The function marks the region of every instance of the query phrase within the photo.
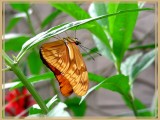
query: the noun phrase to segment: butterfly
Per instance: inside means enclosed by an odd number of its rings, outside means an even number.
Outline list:
[[[84,62],[81,54],[77,45],[82,44],[76,39],[78,38],[72,38],[68,37],[61,40],[43,44],[40,49],[40,56],[43,62],[54,74],[59,83],[61,93],[63,94],[61,95],[67,96],[71,95],[73,92],[79,96],[81,96],[85,95],[88,89],[89,83],[88,78],[88,74],[86,66]]]

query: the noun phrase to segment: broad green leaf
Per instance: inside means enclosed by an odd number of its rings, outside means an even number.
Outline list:
[[[82,96],[80,103],[84,100],[89,93],[96,89],[102,88],[101,87],[106,89],[109,90],[120,93],[122,96],[126,96],[127,97],[129,93],[130,89],[129,82],[129,78],[126,76],[120,74],[118,75],[112,76],[108,78],[103,79],[103,80],[102,82],[102,77],[98,76],[96,77],[100,79],[96,81],[101,81],[99,84],[89,89],[86,95]],[[94,75],[95,77],[97,76],[95,75]],[[92,75],[93,79],[94,79],[94,78]]]
[[[107,3],[101,2],[93,2],[95,3],[91,3],[89,7],[89,10],[88,10],[91,17],[96,17],[102,15],[107,14],[107,8],[108,10]],[[97,21],[103,28],[107,28],[108,26],[108,18],[104,18],[104,19],[97,20]]]
[[[5,34],[4,38],[5,40],[5,48],[4,46],[5,51],[12,51],[17,52],[21,50],[22,46],[30,37],[30,36],[23,34],[9,33],[11,34]],[[16,44],[16,47],[13,45]]]
[[[46,26],[56,18],[61,12],[60,10],[56,10],[54,11],[45,18],[41,24],[41,28],[44,28]]]
[[[94,36],[98,39],[94,39],[95,43],[95,44],[101,53],[105,56],[111,60],[113,60],[111,52],[111,50],[109,42],[102,27],[96,22],[95,21],[91,23],[88,24],[93,27],[91,27],[91,28],[87,26],[83,26],[83,28],[87,28],[90,32],[94,34]],[[87,12],[77,5],[78,4],[73,3],[69,2],[71,3],[51,3],[52,6],[60,10],[65,12],[76,19],[79,20],[90,18],[90,16]],[[73,10],[74,8],[74,12]]]
[[[113,51],[115,55],[117,60],[116,60],[120,67],[120,65],[122,60],[125,52],[128,48],[130,44],[132,38],[132,34],[135,26],[138,15],[138,11],[136,11],[136,12],[120,14],[121,15],[117,15],[111,20],[113,21],[109,20],[109,26],[112,26],[110,30],[111,30],[110,32],[113,42]],[[110,5],[113,5],[114,10],[112,11],[108,11],[109,14],[119,11],[123,10],[138,9],[138,5],[135,3],[119,3],[118,6],[111,4],[108,6],[111,7]]]
[[[86,111],[87,106],[86,105],[86,101],[83,101],[79,106],[80,98],[76,97],[72,97],[74,98],[69,98],[65,100],[65,104],[67,105],[69,109],[73,111],[75,117],[76,116],[84,116]]]
[[[32,83],[36,83],[42,81],[51,79],[55,78],[53,72],[49,72],[42,74],[38,75],[34,75],[28,78],[28,82],[29,81]],[[11,90],[24,86],[22,82],[20,80],[19,83],[15,84],[17,85],[11,86],[13,87],[9,90]]]
[[[26,3],[22,2],[24,3],[17,2],[13,3],[13,2],[10,4],[12,8],[21,12],[27,12],[30,7],[30,4]]]
[[[26,18],[26,16],[27,18],[26,13],[22,12],[20,13],[18,13],[13,16],[9,21],[8,25],[6,27],[5,32],[7,33],[11,31],[22,18]],[[31,14],[32,14],[32,10],[28,10],[28,13]]]
[[[89,79],[89,80],[100,83],[101,82],[105,80],[103,79],[107,79],[105,77],[98,75],[97,75],[93,73],[88,72],[90,73],[88,73]]]
[[[30,67],[30,72],[33,74],[39,74],[41,70],[43,64],[40,58],[39,54],[36,50],[32,50],[30,54],[29,54],[27,58],[29,69]]]
[[[126,12],[140,11],[145,10],[150,10],[149,8],[145,8],[143,9],[139,9],[124,11],[119,11],[118,13],[103,15],[98,17],[92,18],[90,18],[86,19],[73,22],[59,25],[49,29],[49,30],[42,32],[30,39],[26,42],[23,45],[21,50],[17,56],[16,58],[16,62],[17,62],[22,58],[25,53],[36,45],[41,43],[42,42],[47,39],[63,32],[70,29],[75,28],[75,27],[83,24],[88,24],[86,23],[92,22],[96,20],[111,16],[113,16],[117,14],[120,14]]]
[[[140,73],[141,72],[148,67],[153,63],[155,59],[156,49],[153,50],[147,53],[142,57],[141,58],[137,63],[133,66],[131,74],[132,82],[134,81],[134,80]]]
[[[119,2],[115,3],[109,2],[107,7],[108,7],[107,13],[109,14],[110,13],[116,13],[117,11],[117,7],[118,9]],[[108,18],[109,26],[109,30],[112,31],[113,31],[114,25],[114,23],[116,16],[113,16]]]
[[[106,45],[101,42],[101,41],[96,35],[92,34],[92,36],[97,48],[98,48],[98,51],[104,56],[108,58],[112,61],[113,61],[113,57],[112,56],[108,51],[112,51],[113,50],[109,50],[106,46]]]
[[[137,54],[130,56],[121,64],[121,70],[124,75],[129,76],[130,80],[130,83],[131,81],[132,77],[131,79],[132,70],[134,66],[137,62],[137,61],[142,55],[142,53],[137,53]]]
[[[78,20],[87,19],[85,18],[90,18],[90,17],[85,10],[84,10],[75,3],[71,2],[59,3],[51,2],[51,4],[50,2],[51,6],[55,7],[55,8],[65,12]]]
[[[128,95],[128,94],[130,90],[129,82],[129,78],[126,76],[119,74],[121,75],[116,75],[108,78],[108,80],[107,80],[102,84],[99,86],[109,90],[117,92],[124,96]]]
[[[92,82],[93,81],[100,83],[95,86],[89,89],[86,95],[82,96],[80,103],[86,98],[88,94],[92,92],[94,90],[101,88],[101,87],[106,89],[109,90],[120,93],[121,94],[125,101],[127,106],[131,109],[132,109],[131,101],[132,97],[131,99],[130,94],[129,78],[123,75],[117,75],[107,78],[105,78],[101,76],[91,73],[89,73],[89,78]],[[136,99],[133,101],[137,111],[139,110],[146,109],[146,107],[142,102],[137,99]],[[137,115],[141,116],[143,115],[146,116],[150,116],[150,113],[147,109],[145,112],[141,112]]]

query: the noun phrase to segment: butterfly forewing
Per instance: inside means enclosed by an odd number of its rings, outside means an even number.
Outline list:
[[[59,40],[54,42],[43,44],[40,50],[41,58],[43,60],[44,64],[52,70],[56,77],[59,83],[60,88],[61,92],[64,96],[68,96],[74,91],[77,95],[82,96],[87,92],[88,88],[88,75],[86,67],[81,54],[76,44],[75,43],[68,40],[67,41]]]

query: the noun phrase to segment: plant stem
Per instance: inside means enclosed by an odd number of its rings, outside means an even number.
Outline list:
[[[120,67],[121,67],[118,61],[115,63],[115,66],[118,74],[121,74],[122,73]]]
[[[131,107],[133,111],[135,116],[139,116],[138,115],[136,108],[134,104],[134,98],[132,94],[131,93],[130,91],[129,95],[129,99],[128,100],[130,101]],[[122,74],[121,69],[121,64],[119,63],[122,63],[116,60],[115,66],[118,74]]]
[[[35,32],[31,21],[30,14],[29,16],[28,11],[24,12],[26,13],[29,26],[30,29],[33,35],[35,35]]]
[[[129,94],[130,100],[131,102],[131,106],[135,116],[139,116],[138,115],[134,102],[134,99],[132,95],[131,94],[130,92]]]
[[[17,65],[18,64],[14,64],[13,60],[10,59],[8,55],[5,55],[7,54],[3,51],[2,51],[4,59],[5,59],[7,65],[10,66],[13,71],[22,82],[28,90],[32,95],[34,99],[35,99],[37,103],[46,115],[49,111],[48,108],[47,108],[39,94],[37,93],[35,89],[29,81],[27,81],[27,79],[20,69]]]
[[[59,99],[59,95],[55,85],[55,83],[53,79],[51,79],[50,82],[52,86],[54,93],[58,95],[57,96]]]

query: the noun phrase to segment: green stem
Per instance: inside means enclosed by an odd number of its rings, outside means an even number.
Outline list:
[[[31,21],[30,14],[29,16],[28,11],[24,12],[26,13],[29,26],[30,29],[33,35],[35,35],[35,32]]]
[[[156,48],[154,47],[158,45],[153,44],[149,44],[147,45],[137,46],[128,48],[128,50],[133,50],[142,49],[142,50],[150,48],[151,49]]]
[[[46,114],[49,112],[48,108],[47,108],[39,94],[37,93],[35,89],[29,81],[27,81],[27,79],[20,69],[17,65],[18,64],[14,64],[13,60],[10,59],[8,55],[6,55],[6,54],[3,50],[2,53],[3,51],[3,56],[6,62],[6,64],[10,66],[13,71],[22,82],[28,90],[32,95],[34,99],[35,99],[37,103],[43,111],[45,115]]]
[[[54,80],[56,79],[50,79],[50,82],[52,86],[52,88],[55,94],[57,94],[57,97],[60,98],[56,87],[55,85],[55,81]],[[45,66],[44,68],[45,72],[49,72],[47,68]]]
[[[51,79],[50,82],[52,86],[54,93],[58,95],[57,96],[59,99],[59,95],[55,85],[55,83],[53,79]]]
[[[122,73],[120,67],[121,67],[118,61],[115,63],[115,66],[118,74],[121,74]]]
[[[133,94],[132,96],[130,92],[129,94],[130,99],[131,103],[131,106],[135,116],[138,116],[137,110],[135,106],[134,101]]]

